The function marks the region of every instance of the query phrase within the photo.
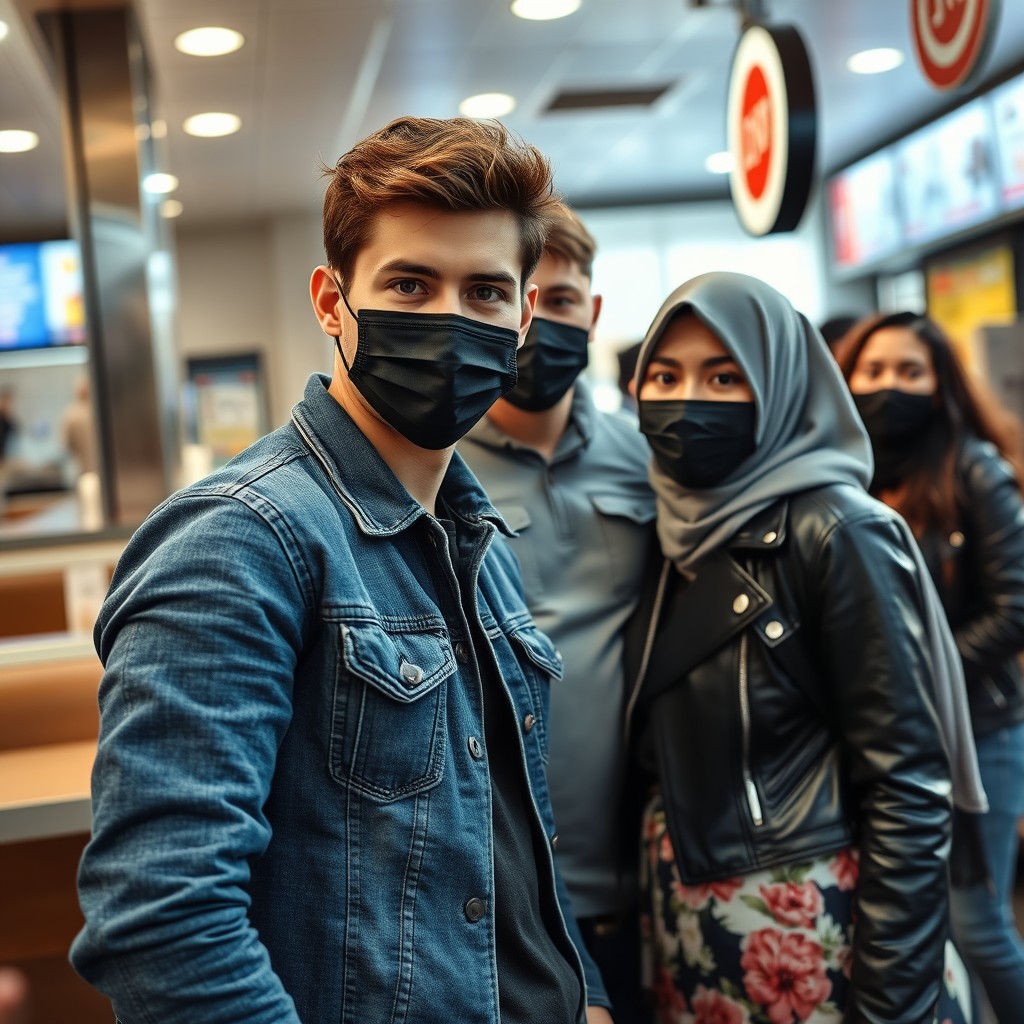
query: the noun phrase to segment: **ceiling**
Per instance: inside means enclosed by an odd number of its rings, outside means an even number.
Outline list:
[[[726,179],[704,170],[705,156],[725,147],[725,107],[729,63],[739,30],[739,14],[726,2],[694,9],[683,0],[585,0],[577,13],[558,21],[526,22],[510,14],[508,0],[135,0],[155,80],[157,112],[169,125],[158,155],[182,183],[175,195],[183,204],[182,227],[263,219],[283,212],[318,209],[322,193],[317,161],[332,162],[356,140],[400,114],[451,117],[465,95],[498,91],[515,95],[518,107],[502,120],[552,158],[558,188],[578,207],[727,196]],[[925,83],[910,50],[909,0],[765,0],[771,22],[794,24],[805,37],[816,79],[820,120],[818,168],[825,173],[956,103],[958,97],[936,92]],[[0,17],[12,30],[0,47],[0,127],[29,128],[41,136],[41,145],[30,153],[0,156],[0,240],[59,234],[66,229],[59,109],[34,13],[59,4],[43,0],[0,0]],[[548,112],[551,99],[561,91],[666,86],[663,96],[649,107]],[[984,79],[988,80],[1024,65],[1024,2],[1004,0]],[[242,31],[247,43],[234,54],[216,58],[185,57],[172,46],[176,34],[199,25],[223,25]],[[856,50],[891,45],[908,52],[904,66],[881,76],[856,76],[845,69],[846,58]],[[186,116],[211,109],[239,114],[244,125],[237,135],[217,139],[192,138],[181,127]]]

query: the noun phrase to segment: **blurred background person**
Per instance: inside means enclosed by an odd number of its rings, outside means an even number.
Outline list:
[[[0,967],[0,1024],[28,1024],[28,985],[24,976],[20,971],[7,967]]]
[[[988,886],[963,860],[970,850],[964,822],[957,819],[951,911],[955,939],[968,965],[980,981],[999,1021],[1008,1024],[1024,1016],[1024,945],[1015,925],[1011,897],[1019,844],[1018,820],[1024,812],[1024,685],[1018,655],[1024,647],[1024,510],[1019,483],[1019,425],[987,394],[981,400],[943,330],[931,320],[908,311],[864,320],[849,336],[838,358],[872,442],[876,468],[870,491],[903,515],[915,534],[945,609],[962,659],[980,768],[991,810],[979,819],[984,858],[994,884]]]
[[[13,389],[9,386],[0,386],[0,464],[10,457],[13,437],[18,428],[13,409],[14,400]]]
[[[839,344],[850,329],[859,322],[859,317],[852,315],[838,315],[829,318],[819,325],[819,331],[831,351],[835,353]]]
[[[635,418],[637,409],[635,373],[638,356],[643,342],[637,342],[617,352],[618,374],[618,387],[622,397],[621,412]]]
[[[83,374],[76,381],[73,400],[64,411],[59,424],[59,432],[62,445],[75,462],[76,476],[86,473],[98,473],[97,440],[94,413],[92,406],[89,378]]]

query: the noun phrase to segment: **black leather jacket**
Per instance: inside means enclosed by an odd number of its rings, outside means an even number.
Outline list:
[[[1017,655],[1024,647],[1024,503],[1011,469],[992,444],[971,437],[962,444],[955,467],[959,527],[948,536],[934,529],[918,538],[944,606],[962,658],[974,732],[978,737],[1024,720],[1024,681]]]
[[[907,550],[913,539],[901,518],[853,486],[835,485],[793,495],[753,519],[726,548],[701,563],[696,579],[688,584],[670,565],[652,575],[627,639],[627,666],[634,686],[626,718],[661,787],[680,874],[685,883],[707,882],[775,865],[793,864],[855,843],[861,851],[850,1002],[844,1021],[930,1024],[942,974],[948,898],[947,863],[951,826],[950,771],[931,696],[930,649],[921,629],[922,581]]]

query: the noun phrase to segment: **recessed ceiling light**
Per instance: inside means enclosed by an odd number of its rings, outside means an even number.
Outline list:
[[[183,128],[186,133],[199,137],[219,137],[236,133],[241,128],[241,119],[235,114],[224,112],[205,112],[188,117],[183,124]]]
[[[180,51],[190,55],[208,57],[223,55],[239,49],[244,43],[244,35],[234,30],[223,27],[202,27],[186,31],[175,38],[174,45]]]
[[[459,104],[459,111],[465,116],[478,119],[502,117],[515,109],[516,102],[513,96],[503,93],[484,93],[468,97]]]
[[[0,21],[0,41],[2,41],[8,36],[9,32],[9,27],[7,23],[3,21]]]
[[[159,209],[161,217],[168,219],[172,219],[180,216],[184,209],[183,205],[179,200],[171,198],[163,200],[160,204]]]
[[[728,174],[732,172],[735,164],[734,154],[729,150],[712,153],[706,158],[704,164],[705,170],[713,174]]]
[[[0,153],[17,153],[29,151],[36,148],[39,144],[39,137],[36,133],[26,130],[8,129],[10,130],[0,130]]]
[[[527,20],[553,20],[567,16],[578,10],[581,5],[581,0],[514,0],[511,4],[511,10],[514,15]]]
[[[857,74],[867,75],[887,72],[900,66],[904,61],[904,55],[902,51],[892,48],[884,47],[861,51],[850,56],[847,61],[848,70]]]
[[[143,179],[142,186],[145,192],[157,195],[167,194],[178,188],[179,184],[178,178],[172,174],[158,172],[149,174]]]

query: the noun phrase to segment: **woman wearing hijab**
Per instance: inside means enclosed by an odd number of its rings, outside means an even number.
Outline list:
[[[876,463],[870,491],[903,515],[915,534],[948,617],[962,661],[982,779],[991,807],[978,821],[984,859],[991,874],[991,884],[955,885],[951,895],[952,927],[960,951],[978,979],[1001,1023],[1024,1017],[1024,946],[1014,921],[1011,898],[1019,842],[1017,822],[1024,813],[1024,685],[1018,655],[1024,647],[1024,501],[1009,459],[1015,446],[1013,419],[990,400],[979,401],[945,333],[930,319],[904,311],[861,322],[847,337],[840,364],[872,443]]]
[[[774,289],[747,276],[716,272],[677,288],[656,315],[638,359],[639,421],[654,453],[650,476],[658,498],[658,532],[664,557],[638,610],[629,659],[634,684],[626,716],[638,757],[656,783],[643,814],[651,945],[660,1024],[695,1021],[931,1024],[941,995],[940,1022],[962,1020],[955,998],[963,973],[958,963],[945,971],[951,796],[967,811],[984,811],[958,659],[931,581],[903,519],[865,493],[872,467],[869,443],[831,354],[814,328]]]

